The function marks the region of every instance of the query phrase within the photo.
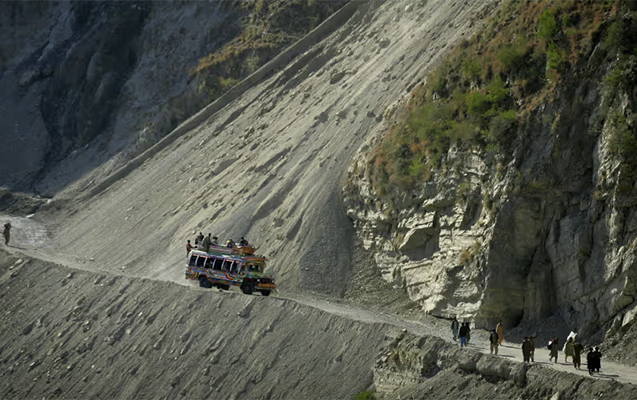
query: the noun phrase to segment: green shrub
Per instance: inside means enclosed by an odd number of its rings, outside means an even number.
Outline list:
[[[498,58],[505,68],[506,69],[518,70],[522,67],[528,50],[527,46],[526,41],[521,42],[523,43],[506,45],[498,50]]]
[[[564,49],[559,49],[555,43],[551,41],[548,48],[547,52],[547,56],[548,64],[549,68],[555,71],[559,71],[563,67],[566,57]]]
[[[462,66],[462,71],[465,77],[470,80],[477,80],[480,76],[482,69],[481,64],[475,59],[468,58],[463,61]]]
[[[508,134],[512,129],[515,125],[516,115],[516,110],[508,110],[500,113],[491,119],[488,130],[487,135],[487,141],[498,144],[506,142]]]
[[[558,32],[557,22],[554,15],[549,8],[545,9],[540,17],[538,30],[537,35],[539,38],[546,39],[550,39]]]
[[[375,400],[376,398],[373,391],[368,391],[370,390],[356,394],[356,397],[355,395],[354,400]]]
[[[621,49],[623,44],[624,38],[624,33],[625,29],[623,21],[621,19],[612,23],[608,29],[605,34],[604,43],[604,47],[608,49]]]

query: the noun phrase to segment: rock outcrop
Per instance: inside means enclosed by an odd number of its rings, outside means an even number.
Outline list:
[[[579,376],[555,370],[536,364],[526,364],[510,361],[505,358],[481,353],[472,349],[462,348],[434,337],[415,337],[411,335],[402,334],[386,341],[378,356],[374,369],[374,388],[386,399],[414,399],[421,398],[454,399],[467,397],[477,399],[509,398],[558,399],[589,398],[632,398],[637,396],[637,389],[632,385],[612,381]]]
[[[598,60],[585,71],[586,79],[574,78],[566,83],[562,91],[533,114],[518,129],[508,154],[474,148],[469,151],[453,146],[444,154],[441,167],[431,172],[431,179],[401,193],[378,194],[372,186],[369,168],[379,138],[370,138],[353,164],[343,192],[349,215],[365,245],[374,255],[385,279],[405,287],[412,299],[420,304],[426,312],[446,317],[454,315],[473,320],[479,327],[492,327],[502,318],[510,327],[524,321],[531,324],[552,315],[561,317],[570,326],[589,336],[626,325],[633,314],[627,313],[635,304],[637,293],[637,218],[634,168],[630,162],[622,162],[616,148],[617,116],[631,116],[634,111],[633,95],[609,90],[605,78],[614,64]]]

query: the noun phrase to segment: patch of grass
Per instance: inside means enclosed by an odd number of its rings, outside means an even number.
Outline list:
[[[382,195],[396,194],[408,188],[413,188],[430,177],[433,170],[446,167],[446,155],[450,147],[455,146],[461,151],[476,149],[501,153],[506,157],[518,129],[536,115],[536,111],[554,98],[557,88],[579,71],[585,71],[595,47],[603,40],[604,47],[621,49],[622,59],[620,68],[612,71],[607,80],[612,85],[628,90],[632,85],[637,87],[637,52],[627,49],[629,26],[637,26],[637,23],[618,22],[621,3],[614,1],[527,1],[505,0],[491,20],[472,38],[463,40],[427,78],[426,83],[415,88],[407,106],[383,139],[374,157],[371,176],[375,190]],[[632,145],[628,136],[625,140],[627,149]]]
[[[374,400],[377,398],[376,397],[373,391],[365,391],[355,395],[354,400]]]
[[[312,0],[247,0],[235,3],[231,6],[233,12],[242,16],[240,25],[224,24],[210,34],[211,38],[222,43],[215,51],[201,58],[198,64],[190,73],[192,77],[198,77],[203,83],[202,90],[210,95],[210,101],[222,94],[224,89],[233,86],[227,82],[240,80],[253,72],[283,49],[301,38],[347,2],[342,0],[325,2]]]
[[[539,20],[539,24],[537,33],[537,37],[543,39],[549,39],[553,38],[558,31],[557,21],[553,12],[550,8],[545,8]]]

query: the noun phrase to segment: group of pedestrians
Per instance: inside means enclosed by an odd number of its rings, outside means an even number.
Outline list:
[[[577,335],[573,330],[568,336],[562,350],[564,354],[564,362],[568,362],[568,358],[571,358],[574,368],[581,369],[581,358],[585,348],[577,337]],[[451,328],[454,342],[459,339],[461,347],[466,347],[469,341],[471,329],[468,322],[460,323],[454,316],[451,323]],[[495,328],[489,333],[490,353],[497,355],[498,351],[504,340],[504,326],[502,321],[499,321]],[[589,375],[599,373],[601,366],[601,353],[599,347],[590,347],[586,356]],[[527,363],[535,362],[536,335],[524,337],[521,347],[524,362]],[[549,360],[558,363],[560,344],[559,338],[554,338],[548,342]]]
[[[471,328],[468,322],[464,322],[460,323],[455,316],[452,321],[451,328],[454,342],[459,339],[461,347],[465,347],[469,344]]]

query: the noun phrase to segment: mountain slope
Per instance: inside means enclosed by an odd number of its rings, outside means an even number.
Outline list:
[[[354,15],[332,34],[313,45],[312,34],[323,34],[320,28],[304,38],[309,47],[281,70],[218,100],[222,104],[232,102],[214,113],[203,112],[197,118],[204,123],[175,131],[183,136],[173,137],[167,146],[138,162],[110,186],[91,192],[97,183],[82,181],[59,196],[63,211],[52,220],[60,229],[53,231],[55,250],[95,260],[111,269],[142,276],[158,276],[180,279],[184,243],[199,231],[210,232],[221,238],[245,236],[254,242],[270,260],[271,270],[285,290],[300,288],[338,295],[344,294],[350,273],[353,232],[340,198],[340,186],[354,151],[380,123],[388,108],[420,80],[424,73],[453,42],[469,34],[493,3],[450,4],[443,1],[431,1],[426,3],[358,2],[352,4]],[[85,194],[92,195],[78,201]]]

